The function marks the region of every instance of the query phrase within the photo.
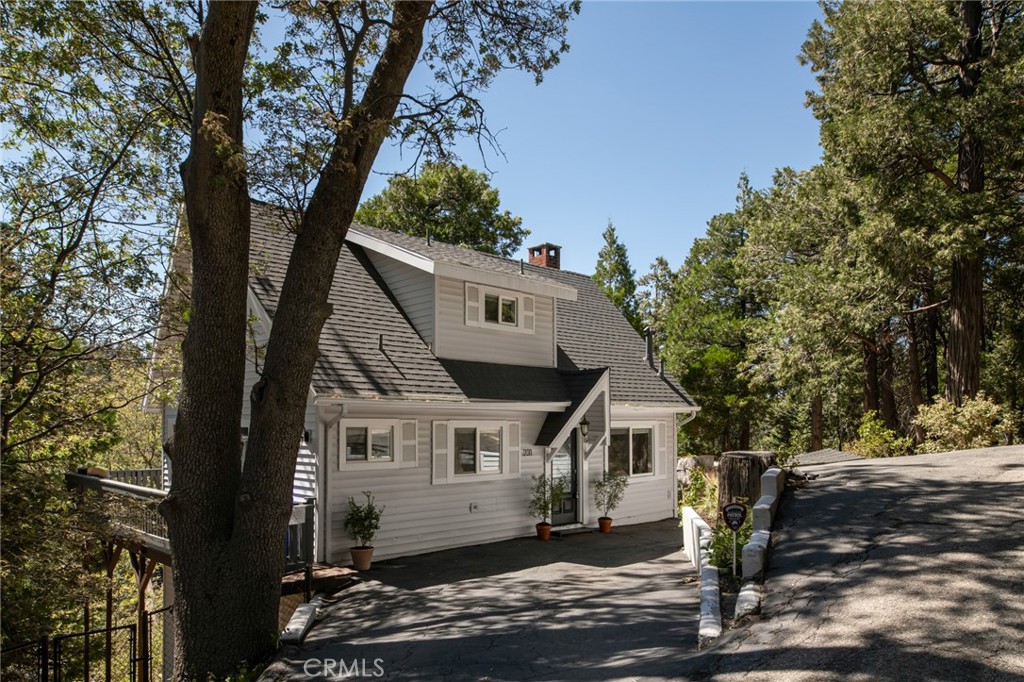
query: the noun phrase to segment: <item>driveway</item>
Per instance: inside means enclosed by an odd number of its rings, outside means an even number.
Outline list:
[[[681,533],[675,520],[616,528],[610,536],[593,533],[572,535],[545,543],[526,538],[377,563],[365,582],[344,591],[300,647],[287,648],[263,677],[267,680],[342,679],[361,676],[392,680],[596,680],[672,678],[678,673],[680,659],[694,655],[700,606],[696,577],[681,550]]]
[[[803,469],[819,476],[787,497],[779,519],[762,620],[728,633],[712,649],[715,655],[694,671],[693,678],[749,682],[831,680],[959,680],[1005,682],[1024,679],[1024,447],[1014,446],[942,454],[840,463]]]

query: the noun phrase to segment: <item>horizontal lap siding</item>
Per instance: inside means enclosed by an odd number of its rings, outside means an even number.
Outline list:
[[[676,454],[674,419],[655,419],[655,433],[664,434],[665,443],[658,443],[656,468],[656,475],[652,477],[635,477],[631,478],[620,507],[611,514],[617,524],[623,525],[655,521],[673,517],[677,514],[675,502],[675,458]],[[661,422],[664,428],[658,428],[657,422]],[[617,420],[613,414],[613,423]]]
[[[554,366],[553,319],[553,299],[541,296],[535,296],[535,332],[531,334],[514,332],[484,327],[466,326],[465,293],[465,282],[441,277],[439,281],[439,297],[437,330],[437,350],[441,357],[453,359],[518,365],[541,366]]]
[[[432,344],[434,340],[434,278],[431,274],[372,251],[367,251],[368,256],[400,304],[405,313],[409,317],[417,331],[427,344]]]
[[[338,471],[335,449],[331,448],[329,479],[331,554],[330,560],[343,563],[349,561],[348,548],[354,543],[344,531],[343,525],[349,496],[362,501],[362,491],[367,490],[374,494],[377,504],[385,506],[380,531],[374,541],[376,558],[404,556],[459,546],[478,544],[517,537],[532,533],[535,521],[526,513],[532,474],[540,472],[543,460],[541,449],[530,444],[539,431],[544,415],[536,413],[497,414],[450,416],[451,420],[466,421],[499,419],[520,421],[522,426],[522,447],[531,448],[535,455],[521,458],[521,475],[518,479],[438,485],[431,484],[431,424],[448,418],[421,417],[417,420],[418,454],[416,467],[361,471],[348,469]],[[471,503],[479,504],[479,512],[470,512]]]

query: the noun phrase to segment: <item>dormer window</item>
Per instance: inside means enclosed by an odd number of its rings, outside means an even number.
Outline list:
[[[535,321],[534,302],[533,296],[511,291],[497,289],[476,284],[466,283],[465,289],[466,297],[466,322],[467,326],[494,327],[509,331],[515,331],[533,334]]]
[[[505,296],[494,293],[486,293],[484,296],[484,321],[488,323],[518,326],[518,298]]]

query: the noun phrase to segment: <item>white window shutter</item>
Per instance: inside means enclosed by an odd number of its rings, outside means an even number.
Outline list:
[[[524,296],[522,302],[522,328],[531,332],[535,331],[535,319],[534,298],[531,296]]]
[[[418,466],[417,439],[417,422],[414,420],[402,420],[399,425],[400,437],[401,468],[413,468]]]
[[[432,483],[436,485],[448,483],[449,458],[448,429],[448,421],[433,421],[432,426]]]
[[[665,422],[658,422],[656,432],[656,450],[657,456],[654,463],[653,473],[660,474],[665,471],[674,472],[675,466],[669,466],[669,461],[667,455],[667,431]]]
[[[508,454],[509,458],[507,470],[509,475],[517,477],[520,475],[521,439],[521,426],[519,421],[508,422]]]
[[[481,317],[481,301],[480,288],[476,285],[467,282],[465,286],[466,310],[466,324],[470,326],[479,326]]]

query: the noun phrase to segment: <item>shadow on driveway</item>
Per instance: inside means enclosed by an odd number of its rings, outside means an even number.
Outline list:
[[[383,562],[369,574],[368,581],[342,593],[301,647],[287,649],[263,678],[269,680],[332,679],[322,671],[325,661],[365,662],[368,676],[383,670],[383,680],[601,680],[675,676],[681,660],[695,652],[699,597],[695,576],[680,548],[681,534],[675,520],[618,528],[612,535],[580,534],[545,543],[527,538]]]

